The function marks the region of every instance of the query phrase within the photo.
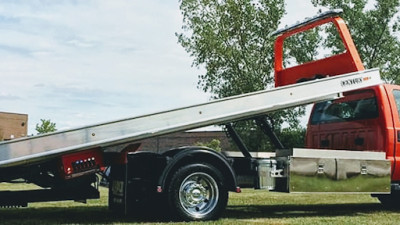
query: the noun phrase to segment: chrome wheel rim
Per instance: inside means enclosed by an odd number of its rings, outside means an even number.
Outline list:
[[[199,172],[191,174],[184,179],[180,187],[179,192],[179,197],[181,205],[186,212],[192,216],[196,218],[200,218],[205,215],[209,213],[216,207],[219,197],[218,186],[214,178],[209,175],[205,173]]]

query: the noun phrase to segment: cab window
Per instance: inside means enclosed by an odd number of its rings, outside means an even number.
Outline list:
[[[400,117],[400,90],[393,90],[393,96],[394,96],[397,108],[398,114]]]
[[[314,106],[313,113],[311,117],[311,124],[315,125],[316,124],[330,123],[339,122],[352,121],[364,119],[370,119],[378,117],[378,109],[376,99],[375,97],[369,97],[355,100],[345,101],[329,101],[318,103]],[[398,94],[400,98],[400,90]]]

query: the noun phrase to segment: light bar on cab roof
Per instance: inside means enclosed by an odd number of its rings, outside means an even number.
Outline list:
[[[313,17],[307,19],[301,22],[299,22],[293,25],[285,27],[286,28],[279,29],[271,33],[271,36],[276,36],[281,34],[295,29],[309,24],[319,20],[340,15],[344,11],[341,9],[333,9],[335,10],[330,10],[319,14]]]

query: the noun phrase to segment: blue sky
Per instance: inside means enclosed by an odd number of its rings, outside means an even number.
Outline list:
[[[174,33],[180,31],[182,18],[179,9],[179,1],[151,0],[144,1],[134,0],[117,0],[109,1],[75,0],[53,1],[49,0],[9,1],[1,0],[0,5],[0,111],[29,114],[29,134],[34,134],[35,124],[43,118],[50,119],[57,124],[57,129],[64,129],[133,116],[209,101],[209,96],[196,88],[198,74],[203,71],[191,67],[192,60],[178,43]],[[288,0],[287,15],[282,22],[282,26],[294,23],[316,13],[309,2],[304,0]]]

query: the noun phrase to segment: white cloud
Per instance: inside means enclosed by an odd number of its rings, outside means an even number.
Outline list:
[[[300,0],[286,0],[286,14],[282,19],[279,28],[283,28],[283,27],[292,25],[303,20],[308,17],[312,17],[316,15],[318,11],[318,9],[313,7],[312,3],[310,1]]]
[[[29,132],[34,133],[34,128],[41,118],[50,119],[57,124],[57,128],[68,128],[142,114],[207,101],[210,97],[196,88],[197,77],[202,72],[191,67],[192,60],[177,42],[174,32],[180,31],[182,18],[179,9],[179,1],[171,1],[151,0],[147,1],[129,0],[98,1],[90,0],[81,1],[67,0],[54,1],[48,0],[33,0],[31,1],[3,1],[0,5],[0,82],[0,111],[8,111],[29,114]],[[292,6],[288,5],[288,15],[297,14],[296,10],[289,11]]]
[[[1,80],[0,111],[9,111],[29,114],[30,118],[29,128],[31,133],[40,118],[48,118],[57,123],[58,128],[66,128],[146,113],[206,101],[209,96],[196,89],[198,70],[191,68],[191,61],[188,56],[178,44],[174,32],[179,31],[181,20],[177,2],[169,3],[154,1],[120,1],[10,1],[0,5],[0,58],[0,74]]]

